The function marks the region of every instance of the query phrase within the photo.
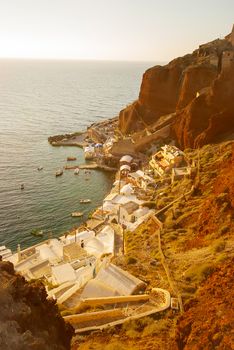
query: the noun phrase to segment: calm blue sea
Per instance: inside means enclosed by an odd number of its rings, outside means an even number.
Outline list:
[[[148,63],[72,61],[0,60],[0,245],[6,245],[14,250],[19,242],[23,248],[42,240],[31,235],[31,229],[38,228],[47,231],[51,230],[55,237],[86,219],[90,211],[99,205],[106,194],[110,189],[112,182],[111,176],[98,171],[93,171],[88,182],[82,172],[76,177],[72,171],[65,171],[63,177],[55,178],[55,171],[65,165],[67,156],[77,156],[77,163],[84,163],[83,152],[79,148],[51,147],[47,141],[48,136],[58,134],[83,130],[92,122],[116,116],[120,110],[138,97],[139,90],[143,72],[152,65]],[[82,210],[85,214],[83,220],[70,217],[71,211]],[[89,198],[93,201],[89,204],[81,206],[79,202],[80,198]],[[21,182],[25,184],[25,189],[21,192],[20,187]],[[37,166],[43,166],[43,170],[39,172]]]

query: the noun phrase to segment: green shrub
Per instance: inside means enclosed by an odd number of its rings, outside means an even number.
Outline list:
[[[145,336],[153,335],[155,334],[159,334],[163,331],[167,330],[168,326],[168,320],[164,319],[160,319],[162,320],[155,321],[149,324],[144,328],[143,333],[142,335]]]
[[[165,237],[168,241],[172,241],[177,239],[178,237],[177,233],[173,231],[174,232],[168,232],[165,236]]]
[[[225,262],[228,258],[228,255],[225,253],[221,253],[223,254],[219,254],[215,261],[216,261],[217,265],[218,264]]]
[[[127,321],[124,323],[122,327],[123,329],[126,333],[130,331],[134,331],[139,332],[143,331],[146,326],[151,325],[154,321],[152,318],[148,317],[144,317],[139,319]]]
[[[128,329],[130,330],[126,331],[126,335],[130,338],[136,338],[140,337],[140,333],[137,331],[133,329]]]
[[[226,152],[222,157],[223,161],[224,160],[228,159],[232,157],[232,151],[230,150]]]
[[[230,227],[227,225],[222,225],[224,226],[220,227],[219,232],[220,235],[222,235],[226,233],[230,230]]]
[[[131,256],[129,256],[128,258],[127,256],[126,263],[129,264],[133,264],[137,263],[137,259]]]
[[[167,229],[171,229],[176,228],[176,222],[172,217],[172,215],[168,216],[167,216],[164,222],[164,227]]]
[[[132,349],[130,349],[121,343],[114,342],[116,343],[111,343],[105,346],[104,349],[105,350],[128,350],[126,349],[130,350]]]
[[[141,205],[144,207],[148,207],[150,209],[156,209],[156,202],[152,201],[148,201],[146,202],[145,202]]]
[[[195,208],[192,212],[191,214],[191,211],[187,212],[186,212],[177,219],[176,222],[177,226],[181,225],[182,223],[188,219],[191,215],[192,213],[193,215],[196,211]]]
[[[221,207],[220,209],[220,213],[222,213],[226,211],[229,207],[229,205],[230,207],[229,202],[224,202]]]
[[[157,200],[157,209],[161,209],[165,207],[167,203],[167,202],[165,198],[161,198]]]
[[[213,153],[209,151],[206,152],[200,155],[200,164],[202,165],[206,165],[211,159],[212,161],[213,156]]]
[[[185,229],[179,229],[176,231],[180,234],[184,234],[187,233],[187,230]]]
[[[221,204],[225,202],[229,202],[229,197],[228,193],[224,193],[226,192],[219,194],[216,198],[215,200],[217,204]]]
[[[212,250],[215,254],[216,253],[220,252],[224,250],[226,245],[226,242],[221,239],[213,243]]]
[[[197,283],[200,283],[206,278],[213,273],[213,272],[215,268],[213,264],[209,263],[206,263],[202,265],[196,265],[189,268],[185,274],[185,276],[186,280],[190,280]]]
[[[193,294],[196,292],[196,288],[194,286],[188,285],[190,286],[186,285],[184,286],[183,287],[183,291],[184,293]]]

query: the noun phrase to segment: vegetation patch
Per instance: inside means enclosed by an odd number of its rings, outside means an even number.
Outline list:
[[[215,269],[215,265],[211,263],[206,263],[201,265],[199,265],[201,264],[192,266],[186,271],[185,275],[185,279],[199,284],[210,275],[212,274]]]

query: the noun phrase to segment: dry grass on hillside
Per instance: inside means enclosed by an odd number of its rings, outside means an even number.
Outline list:
[[[206,285],[214,273],[217,274],[214,282],[218,284],[219,274],[215,272],[230,261],[234,254],[234,240],[233,236],[234,226],[234,147],[232,142],[206,146],[199,150],[186,150],[189,159],[199,160],[200,167],[195,180],[187,179],[159,189],[155,192],[155,200],[157,208],[161,208],[185,193],[195,184],[194,193],[182,199],[161,215],[160,220],[165,224],[161,233],[162,247],[174,284],[181,294],[185,309],[198,294],[201,287]],[[138,324],[126,324],[122,327],[107,330],[79,338],[80,345],[73,348],[82,350],[93,349],[117,350],[134,349],[176,349],[178,345],[174,341],[176,330],[176,324],[179,314],[169,310],[152,318],[143,320]],[[165,272],[160,260],[157,229],[153,221],[149,219],[148,223],[143,224],[133,233],[125,232],[125,247],[126,255],[115,258],[113,262],[127,270],[147,283],[149,289],[153,287],[159,287],[167,289],[171,292]],[[204,303],[205,299],[205,293],[202,297]],[[209,287],[213,288],[212,281]],[[198,312],[203,312],[201,307]],[[197,317],[196,313],[194,323]]]

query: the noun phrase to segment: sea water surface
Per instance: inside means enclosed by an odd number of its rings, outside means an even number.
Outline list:
[[[47,140],[48,136],[84,130],[90,123],[118,115],[119,111],[138,97],[143,72],[153,64],[148,63],[75,61],[0,60],[0,243],[14,250],[19,242],[23,248],[47,238],[45,234],[43,238],[34,237],[30,234],[33,228],[43,229],[45,232],[52,231],[52,235],[56,237],[85,220],[93,209],[101,204],[102,200],[111,187],[113,179],[110,175],[99,171],[92,171],[89,181],[81,170],[78,176],[74,175],[73,171],[64,171],[63,177],[55,178],[55,172],[66,164],[66,156],[77,156],[77,163],[84,163],[83,151],[75,147],[51,147]],[[81,219],[70,217],[72,211],[83,211],[85,216]],[[92,203],[84,205],[78,203],[81,198],[90,198]],[[25,184],[25,190],[20,189],[21,182]],[[43,166],[42,172],[37,170],[38,166]]]

